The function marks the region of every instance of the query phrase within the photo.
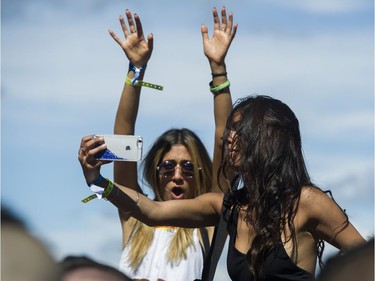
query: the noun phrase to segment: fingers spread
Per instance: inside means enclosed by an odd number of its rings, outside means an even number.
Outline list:
[[[136,22],[136,28],[135,32],[137,32],[139,38],[143,38],[144,34],[143,36],[143,30],[140,18],[138,14],[134,14],[135,24]]]
[[[216,8],[213,8],[213,12],[214,24],[214,30],[219,30],[220,28],[220,23],[218,15]]]
[[[135,33],[136,32],[136,28],[134,23],[132,15],[130,11],[130,10],[127,9],[126,12],[127,19],[128,21],[129,29],[131,33]]]
[[[227,21],[226,10],[224,6],[223,6],[221,10],[222,21],[221,30],[226,31],[227,27]]]
[[[153,34],[151,34],[153,33],[149,34],[147,40],[148,38],[148,47],[151,51],[153,48]]]
[[[109,33],[114,40],[121,46],[121,40],[112,30],[108,30]]]
[[[129,33],[129,32],[124,19],[123,16],[120,15],[119,17],[120,25],[121,25],[125,38]]]
[[[201,31],[203,40],[208,40],[208,29],[206,25],[202,24],[201,27]]]
[[[227,25],[227,26],[230,32],[232,30],[233,24],[233,13],[231,13],[233,12],[229,13],[229,19]]]

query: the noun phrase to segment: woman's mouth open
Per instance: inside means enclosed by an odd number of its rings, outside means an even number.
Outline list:
[[[177,199],[183,199],[184,195],[184,190],[180,187],[177,186],[173,188],[171,192],[172,194],[172,199],[176,200]]]

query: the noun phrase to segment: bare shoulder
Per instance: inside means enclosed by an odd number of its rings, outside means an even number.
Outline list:
[[[313,186],[304,186],[301,191],[300,202],[303,204],[313,204],[318,202],[321,200],[328,200],[332,201],[332,200],[325,192],[318,188]]]
[[[316,187],[312,186],[304,186],[301,191],[300,201],[299,204],[299,208],[305,210],[311,217],[320,216],[326,212],[328,212],[333,209],[340,209],[339,207],[327,193]]]
[[[343,210],[328,194],[316,187],[305,187],[302,189],[299,206],[299,211],[302,216],[310,228],[315,237],[326,241],[339,249],[352,247],[354,245],[359,244],[364,242],[364,240],[360,234],[349,221],[347,216]]]

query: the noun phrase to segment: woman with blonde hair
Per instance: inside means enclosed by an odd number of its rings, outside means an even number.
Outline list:
[[[187,199],[191,199],[213,190],[212,186],[217,187],[217,175],[222,149],[222,142],[221,137],[225,127],[225,123],[232,106],[224,59],[236,32],[237,25],[233,25],[233,16],[231,12],[227,18],[224,6],[221,10],[221,22],[215,7],[213,10],[214,28],[213,36],[209,39],[207,26],[201,25],[202,33],[204,52],[209,61],[212,74],[212,84],[211,89],[214,94],[215,132],[215,140],[213,158],[213,162],[202,142],[194,132],[186,128],[178,129],[170,129],[157,138],[142,162],[143,172],[143,179],[152,189],[155,195],[154,201],[165,201]],[[122,226],[123,240],[123,251],[120,262],[120,270],[132,279],[163,280],[175,280],[179,276],[187,280],[192,280],[200,278],[203,267],[204,255],[208,250],[213,232],[212,227],[202,228],[183,228],[170,226],[156,227],[148,226],[119,209],[119,213]],[[126,10],[127,25],[124,18],[120,15],[120,23],[125,37],[122,41],[113,31],[109,31],[114,40],[120,45],[129,61],[129,68],[119,104],[114,127],[114,133],[124,135],[134,135],[144,74],[153,49],[153,35],[144,36],[141,22],[137,13],[132,16],[130,11]],[[138,182],[138,172],[137,163],[131,162],[114,162],[114,180],[122,185],[132,187],[137,194],[144,194]],[[86,179],[88,184],[99,184],[103,179],[98,177],[94,179]],[[95,141],[89,136],[84,139],[82,144]],[[78,158],[85,157],[84,152]]]

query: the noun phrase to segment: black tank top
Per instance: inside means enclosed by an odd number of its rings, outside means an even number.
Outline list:
[[[265,278],[260,281],[296,281],[307,280],[311,281],[315,280],[313,275],[295,265],[286,252],[281,242],[267,257],[265,261]],[[246,255],[238,251],[235,247],[235,239],[237,232],[238,211],[234,208],[234,212],[230,217],[227,227],[230,238],[227,259],[227,265],[228,273],[232,280],[241,281],[250,281],[254,280],[254,275],[250,272],[246,258]]]

